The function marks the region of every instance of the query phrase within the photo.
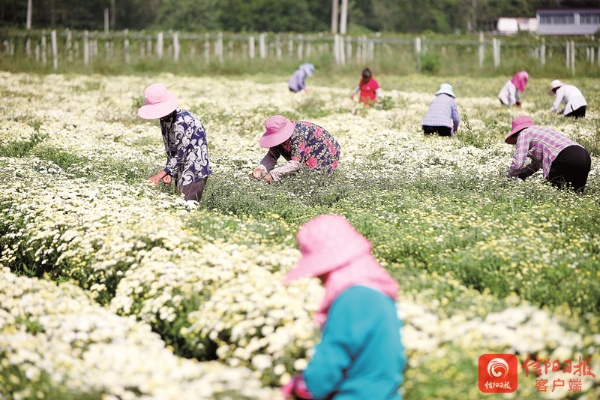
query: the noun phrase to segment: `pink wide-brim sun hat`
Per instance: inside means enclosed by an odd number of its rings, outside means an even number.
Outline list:
[[[505,142],[508,144],[516,144],[517,139],[516,134],[524,129],[534,125],[532,119],[528,116],[525,115],[514,118],[512,122],[512,127],[511,131],[505,138]]]
[[[259,145],[265,148],[270,148],[278,145],[284,142],[290,138],[295,128],[295,123],[280,115],[276,115],[269,118],[264,124],[266,131],[259,140]]]
[[[138,115],[144,119],[159,119],[169,114],[175,110],[179,103],[177,97],[168,91],[164,85],[160,83],[156,83],[147,87],[144,91],[145,103],[138,109]]]
[[[293,269],[288,272],[284,279],[285,284],[300,278],[316,277],[333,271],[360,257],[370,253],[372,246],[368,239],[358,232],[346,218],[340,215],[328,214],[316,217],[309,221],[300,228],[296,237],[302,256]]]

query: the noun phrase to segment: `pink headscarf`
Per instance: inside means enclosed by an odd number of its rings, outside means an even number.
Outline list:
[[[325,323],[327,319],[329,310],[332,304],[342,292],[351,287],[359,285],[368,287],[379,291],[395,300],[398,294],[399,285],[389,273],[381,267],[372,254],[368,253],[354,260],[342,267],[334,270],[328,274],[327,278],[324,284],[325,290],[325,295],[319,309],[315,315],[314,319],[322,327]]]
[[[288,272],[283,282],[288,282],[304,277],[326,276],[325,286],[325,296],[314,319],[322,326],[326,322],[328,313],[332,304],[342,292],[352,286],[361,285],[377,290],[396,300],[398,289],[398,284],[376,260],[371,253],[371,243],[361,234],[352,225],[347,219],[339,215],[328,214],[315,217],[300,228],[297,234],[297,239],[302,255],[295,268]]]
[[[512,77],[511,81],[520,92],[524,92],[526,86],[528,82],[528,73],[525,71],[520,71],[522,72],[518,72]]]

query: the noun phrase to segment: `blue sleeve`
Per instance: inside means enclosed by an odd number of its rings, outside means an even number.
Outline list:
[[[460,121],[460,117],[458,113],[456,102],[453,101],[452,108],[453,129],[455,131],[458,129]]]
[[[317,346],[313,357],[303,374],[309,390],[315,398],[322,398],[335,391],[344,378],[344,371],[348,369],[354,357],[353,356],[358,350],[368,332],[369,323],[368,310],[357,306],[361,300],[355,297],[356,291],[346,290],[339,296],[331,307],[321,342]]]

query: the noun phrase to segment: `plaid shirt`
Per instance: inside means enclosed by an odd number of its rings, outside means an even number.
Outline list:
[[[511,166],[508,172],[508,177],[514,177],[525,178],[542,168],[544,177],[547,178],[552,164],[560,152],[564,149],[570,146],[582,146],[558,132],[552,130],[534,125],[532,125],[519,133],[517,138],[516,149]],[[525,167],[526,157],[531,158],[531,162]]]
[[[429,126],[444,126],[452,128],[452,132],[458,129],[460,118],[457,109],[456,103],[453,97],[445,94],[441,94],[436,96],[430,104],[429,109],[423,121],[422,125]]]

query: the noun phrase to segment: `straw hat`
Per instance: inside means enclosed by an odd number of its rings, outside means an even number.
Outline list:
[[[534,125],[531,118],[525,115],[521,116],[515,118],[512,122],[512,129],[510,133],[505,137],[505,142],[509,144],[516,144],[517,139],[515,135],[524,129]]]
[[[440,88],[436,94],[436,96],[440,94],[445,94],[449,95],[454,98],[455,98],[455,93],[454,95],[453,89],[451,85],[447,83],[442,83],[444,84],[441,84]]]
[[[144,119],[156,119],[164,117],[174,111],[178,105],[178,98],[169,92],[163,84],[159,83],[155,83],[147,87],[144,91],[145,103],[138,111],[139,116]]]
[[[290,138],[295,128],[295,123],[280,115],[276,115],[269,118],[265,123],[266,130],[262,137],[260,138],[259,143],[262,147],[269,148],[276,146],[284,142]]]
[[[359,257],[370,254],[372,245],[364,236],[359,233],[345,217],[339,215],[330,214],[319,216],[309,221],[300,228],[297,234],[297,240],[302,256],[294,268],[286,276],[284,281],[289,282],[299,278],[320,276],[340,268]]]

